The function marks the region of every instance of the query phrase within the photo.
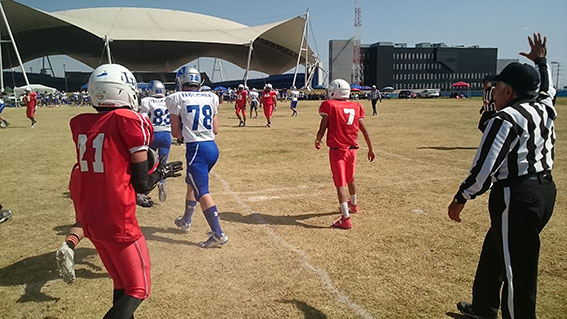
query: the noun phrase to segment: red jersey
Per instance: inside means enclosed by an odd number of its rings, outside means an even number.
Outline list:
[[[153,134],[153,128],[148,119],[140,114],[128,109],[118,109],[109,112],[84,114],[76,115],[70,122],[70,126],[77,153],[78,172],[72,173],[71,190],[72,198],[75,206],[77,221],[82,224],[85,236],[97,240],[110,240],[122,242],[128,242],[136,240],[142,235],[135,215],[136,205],[136,193],[131,183],[130,160],[132,153],[142,150],[147,150]]]
[[[326,115],[329,117],[329,121],[327,133],[327,146],[333,148],[348,148],[352,146],[358,147],[358,142],[359,120],[364,118],[364,110],[361,104],[356,102],[337,100],[326,100],[321,105],[318,112],[322,115]]]
[[[246,106],[247,99],[248,93],[246,90],[236,91],[237,100],[236,98],[236,106],[240,108],[242,108]]]
[[[275,102],[273,101],[277,98],[277,94],[275,91],[269,90],[264,90],[262,93],[262,104],[265,106],[273,106]]]
[[[35,108],[35,107],[37,103],[37,95],[36,93],[32,91],[29,95],[24,98],[26,105],[29,108]]]

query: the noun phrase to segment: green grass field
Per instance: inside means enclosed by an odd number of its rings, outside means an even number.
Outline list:
[[[221,224],[231,241],[220,249],[199,249],[197,243],[206,239],[209,229],[199,208],[196,212],[191,232],[185,235],[175,228],[172,220],[183,212],[185,189],[184,178],[167,181],[168,199],[164,204],[157,201],[157,189],[151,194],[157,204],[152,208],[139,208],[137,215],[148,244],[152,261],[152,294],[136,311],[136,318],[462,318],[454,306],[456,302],[471,299],[471,287],[484,235],[489,226],[486,194],[467,204],[460,225],[447,218],[447,207],[462,180],[466,177],[481,136],[477,128],[479,100],[419,100],[386,100],[379,105],[379,115],[365,118],[377,156],[375,163],[365,161],[366,148],[360,149],[356,173],[360,212],[353,216],[353,229],[346,231],[328,227],[340,215],[325,149],[316,151],[312,145],[319,121],[318,102],[299,101],[299,118],[290,117],[289,102],[281,103],[274,116],[272,129],[265,128],[263,116],[249,120],[247,128],[239,128],[232,104],[222,104],[220,108],[220,132],[217,140],[221,156],[211,175],[211,192],[220,211]],[[75,152],[68,125],[69,119],[82,112],[94,112],[92,108],[63,107],[37,109],[37,126],[31,130],[24,108],[6,109],[1,115],[11,123],[10,127],[0,130],[0,202],[15,213],[11,219],[0,225],[0,318],[101,318],[111,305],[112,283],[91,243],[86,239],[76,249],[77,281],[69,286],[57,277],[55,253],[75,217],[67,189],[70,170],[75,161]],[[565,186],[567,182],[567,98],[559,98],[558,103],[556,162],[553,174],[559,191],[554,215],[542,234],[537,308],[538,318],[563,318],[567,310],[567,226]],[[184,160],[184,146],[172,146],[170,160]],[[363,101],[366,111],[371,114],[369,101]]]

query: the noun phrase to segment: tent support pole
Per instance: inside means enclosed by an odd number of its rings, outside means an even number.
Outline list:
[[[3,41],[0,41],[0,90],[1,90],[0,92],[4,92],[4,83],[3,68],[2,51],[2,46],[1,42]]]
[[[253,40],[251,40],[249,44],[249,47],[247,61],[247,66],[244,77],[244,86],[247,86],[247,82],[250,68],[251,56],[253,48]]]
[[[308,8],[305,17],[305,21],[303,33],[299,50],[298,51],[298,56],[296,64],[292,86],[295,86],[297,77],[298,69],[300,62],[301,56],[304,49],[304,42],[307,42],[308,20],[309,22],[309,10]],[[305,71],[307,75],[307,57],[308,53],[306,52]],[[306,75],[305,80],[307,77]]]
[[[112,61],[110,49],[110,41],[107,35],[106,34],[104,39],[105,43],[105,46],[107,55],[108,63],[110,64],[114,63]]]
[[[1,1],[0,2],[0,9],[2,16],[4,22],[7,28],[7,30],[14,48],[19,64],[22,70],[22,73],[27,86],[30,84],[23,64],[15,41],[9,25],[9,23],[5,14]]]

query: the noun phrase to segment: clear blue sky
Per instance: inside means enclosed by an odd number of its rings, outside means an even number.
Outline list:
[[[420,42],[444,42],[450,45],[475,45],[498,48],[498,58],[518,58],[522,62],[528,62],[517,53],[528,50],[527,36],[535,32],[540,32],[548,37],[548,60],[561,62],[560,86],[567,85],[567,0],[540,0],[534,1],[518,0],[478,1],[420,0],[392,1],[362,0],[362,44],[369,44],[380,41],[405,42],[410,46]],[[90,7],[148,7],[181,10],[216,16],[251,26],[274,22],[299,15],[310,9],[312,31],[309,36],[310,45],[320,56],[325,66],[328,67],[328,40],[333,39],[348,39],[354,35],[354,1],[320,0],[253,1],[247,0],[233,1],[145,0],[138,1],[120,0],[17,0],[23,4],[49,12]],[[52,61],[57,75],[61,76],[62,64],[66,63],[66,70],[89,70],[86,66],[63,57],[54,57]],[[231,79],[242,78],[243,70],[224,62],[225,76]],[[203,59],[200,69],[210,74],[212,70],[211,62]],[[30,66],[37,70],[41,62],[34,61],[25,65],[28,71]]]

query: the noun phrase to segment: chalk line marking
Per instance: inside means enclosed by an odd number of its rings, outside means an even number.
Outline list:
[[[1,153],[4,153],[15,147],[19,145],[27,140],[32,137],[31,135],[27,137],[22,139],[16,143],[12,144],[12,145],[7,147],[2,150],[3,152]]]
[[[253,218],[257,221],[259,225],[264,226],[263,229],[267,234],[285,248],[295,253],[300,257],[301,265],[306,269],[311,271],[317,275],[328,291],[334,295],[338,301],[346,305],[359,316],[366,319],[369,318],[374,318],[374,316],[365,309],[352,301],[349,297],[338,290],[334,285],[332,280],[329,276],[327,272],[310,264],[308,255],[302,250],[289,243],[282,237],[277,234],[266,222],[264,218],[241,199],[239,195],[231,191],[230,186],[219,174],[213,172],[211,173],[224,187],[226,192],[230,194],[237,203],[241,207],[250,214],[252,214]]]

